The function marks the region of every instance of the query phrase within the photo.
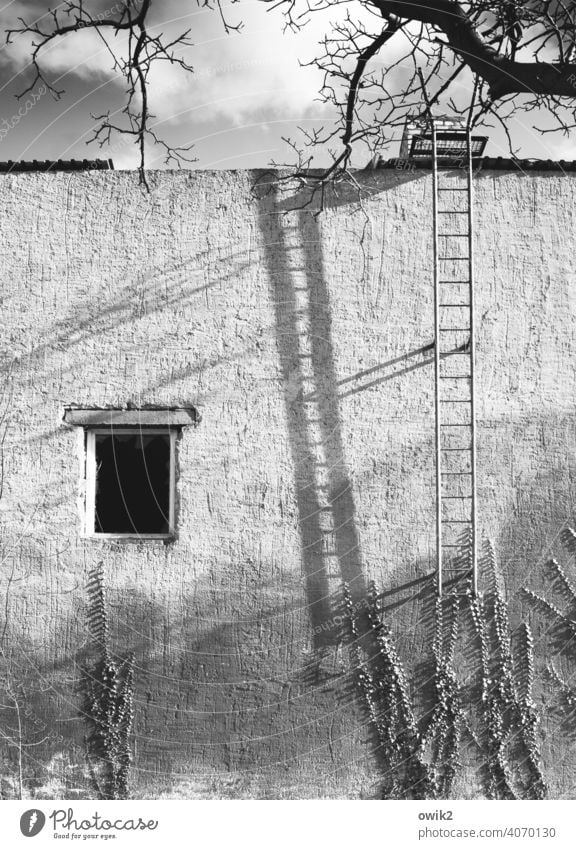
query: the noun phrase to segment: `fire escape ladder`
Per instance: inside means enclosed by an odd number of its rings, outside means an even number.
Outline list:
[[[473,189],[473,141],[468,130],[444,132],[431,120],[431,136],[433,183],[435,361],[435,405],[437,592],[442,596],[447,590],[462,591],[464,579],[471,581],[474,594],[477,590],[476,465],[474,312]]]

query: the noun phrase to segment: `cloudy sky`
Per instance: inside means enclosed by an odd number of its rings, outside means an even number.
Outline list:
[[[314,15],[311,23],[298,34],[284,33],[282,15],[259,0],[223,4],[230,22],[244,21],[243,32],[226,35],[217,14],[191,0],[162,0],[158,5],[154,24],[169,36],[190,28],[194,45],[186,51],[186,60],[196,68],[193,76],[163,62],[151,79],[151,105],[158,133],[174,145],[194,144],[195,167],[248,168],[289,161],[291,155],[284,138],[297,136],[298,126],[309,128],[331,122],[331,112],[316,100],[320,80],[318,71],[299,65],[315,55],[318,41],[334,14]],[[30,83],[30,39],[20,36],[0,49],[0,160],[111,157],[118,168],[136,167],[137,154],[128,143],[114,141],[108,150],[86,145],[95,123],[92,116],[123,107],[123,80],[112,71],[110,55],[96,32],[86,30],[55,42],[44,55],[44,66],[57,87],[66,90],[60,100],[35,92],[34,106],[24,110],[14,96]],[[550,158],[575,158],[573,142],[553,136],[540,137],[527,126],[518,125],[515,129],[523,155]],[[31,22],[52,5],[34,0],[0,0],[0,29],[12,26],[20,14]],[[507,155],[502,137],[494,131],[489,152],[493,155]],[[162,167],[162,151],[149,151],[149,167]],[[114,0],[94,0],[95,8],[114,11]],[[366,154],[359,153],[358,165],[365,164]]]

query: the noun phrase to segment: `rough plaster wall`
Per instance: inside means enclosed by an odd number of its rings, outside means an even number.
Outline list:
[[[85,573],[101,559],[109,568],[116,649],[137,651],[135,796],[370,797],[377,784],[365,720],[350,697],[346,661],[333,622],[338,586],[346,578],[359,598],[372,578],[391,593],[390,614],[405,658],[426,659],[431,636],[421,624],[427,599],[408,585],[427,576],[433,567],[433,365],[425,347],[432,339],[430,175],[383,172],[364,178],[371,192],[362,212],[342,197],[318,219],[309,210],[285,214],[294,198],[250,191],[255,175],[245,172],[152,173],[152,195],[143,194],[133,173],[11,175],[2,178],[3,341],[1,351],[8,411],[0,514],[5,555],[0,587],[6,600],[13,672],[28,688],[27,733],[32,741],[51,735],[25,767],[44,795],[87,792],[76,687],[87,640],[83,616]],[[481,527],[496,542],[510,598],[534,576],[572,511],[575,445],[573,414],[575,356],[573,251],[576,180],[571,175],[496,173],[477,178],[477,246],[479,482]],[[203,422],[184,432],[178,447],[178,540],[173,543],[115,543],[82,539],[80,520],[83,495],[81,435],[61,422],[65,404],[116,406],[150,404],[199,406]],[[554,795],[572,796],[576,754],[555,748],[553,722],[544,728],[547,775]],[[478,793],[477,781],[469,776],[458,790],[462,795]],[[537,647],[546,656],[543,626]]]

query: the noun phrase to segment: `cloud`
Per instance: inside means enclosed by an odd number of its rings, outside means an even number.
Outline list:
[[[199,7],[190,12],[190,4],[175,0],[156,5],[152,32],[163,32],[166,40],[171,40],[190,27],[194,45],[179,52],[196,70],[193,76],[165,60],[155,65],[150,76],[151,109],[162,123],[194,121],[197,125],[220,120],[240,124],[250,118],[268,113],[275,117],[284,113],[302,114],[311,109],[318,113],[318,105],[313,103],[321,80],[317,71],[299,66],[300,57],[313,55],[321,27],[307,27],[298,35],[283,34],[281,14],[270,15],[262,2],[249,2],[225,7],[225,14],[232,24],[239,20],[239,11],[245,21],[243,33],[227,35],[215,10]],[[73,77],[87,84],[107,79],[124,87],[124,80],[113,68],[113,59],[101,36],[91,28],[56,39],[41,54],[42,68],[62,87]],[[9,49],[0,52],[0,63],[12,69],[14,76],[23,75],[29,70],[33,36],[17,35]],[[18,15],[23,13],[30,22],[40,7],[30,9],[28,4],[18,2],[10,4],[6,26],[14,26]],[[126,56],[126,40],[124,36],[112,37],[104,32],[117,57]]]
[[[322,111],[314,101],[318,93],[319,75],[312,70],[300,68],[295,57],[270,50],[251,50],[248,38],[244,43],[248,48],[245,53],[227,49],[220,51],[220,62],[215,65],[213,56],[206,56],[204,62],[198,62],[198,70],[193,76],[185,75],[176,69],[158,65],[151,75],[151,107],[160,122],[172,121],[178,123],[193,121],[195,125],[204,125],[221,119],[230,124],[239,125],[252,118],[261,118],[265,115],[274,118],[289,114],[305,115],[312,110],[316,113]]]
[[[88,83],[97,80],[117,78],[120,84],[120,79],[113,69],[114,60],[102,37],[93,29],[87,28],[80,31],[56,38],[42,49],[39,55],[39,60],[42,68],[56,88],[64,86],[63,81],[65,77],[75,77]],[[38,41],[38,36],[26,33],[11,35],[11,42],[0,50],[0,66],[12,70],[12,79],[6,79],[3,88],[18,77],[25,77],[28,72],[32,72],[31,58],[33,50],[33,43]],[[2,30],[22,26],[17,20],[20,14],[29,25],[37,23],[48,30],[51,24],[48,20],[40,18],[36,11],[21,3],[12,3],[8,8],[9,16],[2,20]],[[127,40],[122,34],[110,40],[113,45],[117,56],[125,55]]]
[[[267,14],[263,3],[248,4],[240,9],[246,19],[242,33],[226,35],[216,15],[206,11],[195,19],[192,36],[195,46],[186,52],[186,59],[195,67],[195,74],[191,76],[166,63],[158,64],[151,75],[151,106],[160,121],[188,122],[203,125],[219,120],[238,125],[266,114],[273,118],[288,114],[304,115],[311,111],[321,111],[315,102],[322,77],[316,69],[301,67],[300,60],[315,54],[317,34],[312,28],[307,28],[297,35],[283,34],[281,16]]]

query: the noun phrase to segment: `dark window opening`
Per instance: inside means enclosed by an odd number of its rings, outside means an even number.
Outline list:
[[[96,533],[120,534],[170,534],[170,486],[171,444],[170,433],[147,435],[145,431],[132,434],[95,434],[94,450],[96,469],[95,515],[94,529]]]

